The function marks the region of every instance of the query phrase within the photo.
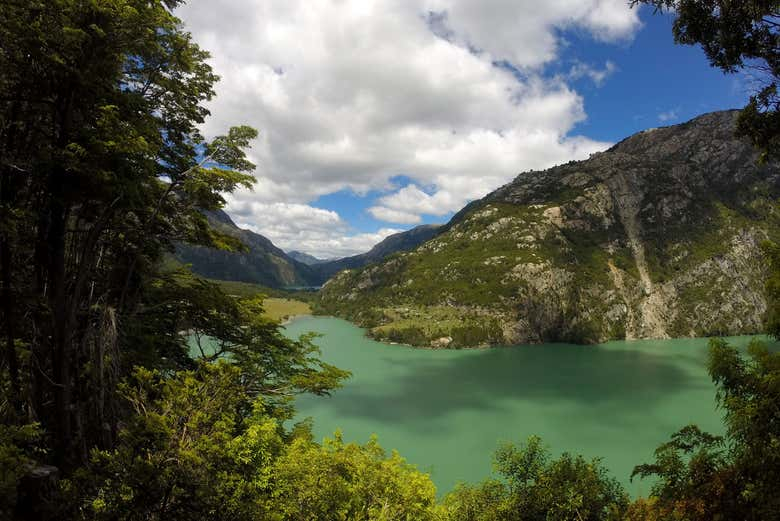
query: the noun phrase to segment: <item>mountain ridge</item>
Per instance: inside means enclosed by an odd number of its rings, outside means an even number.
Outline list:
[[[247,248],[246,252],[232,252],[186,244],[177,245],[175,256],[179,261],[190,265],[193,272],[205,277],[221,280],[254,283],[273,288],[298,287],[318,287],[339,271],[350,268],[358,268],[379,261],[394,253],[411,249],[434,236],[438,229],[439,225],[421,225],[406,231],[392,234],[375,245],[367,252],[339,259],[323,260],[299,251],[286,252],[274,245],[271,240],[255,232],[238,227],[226,212],[221,210],[213,212],[204,212],[211,226],[222,232],[239,239]]]
[[[297,261],[310,266],[323,263],[329,260],[318,258],[314,256],[301,251],[295,250],[286,252],[287,255]]]
[[[340,271],[347,269],[359,268],[382,260],[388,256],[398,252],[407,251],[414,248],[435,236],[442,226],[433,224],[426,224],[417,226],[406,231],[396,233],[388,236],[371,248],[368,252],[338,259],[320,262],[313,266],[324,282]]]
[[[764,308],[761,241],[778,236],[780,182],[777,164],[756,165],[757,154],[745,140],[734,137],[736,110],[706,114],[682,124],[639,132],[586,160],[519,174],[514,180],[461,210],[432,239],[406,254],[394,255],[372,267],[340,273],[323,287],[321,309],[366,325],[377,338],[419,345],[450,346],[551,341],[595,342],[618,338],[652,338],[760,331]]]
[[[211,226],[216,229],[240,240],[248,250],[244,252],[232,252],[188,244],[177,244],[175,255],[178,260],[191,266],[192,271],[202,276],[215,279],[259,284],[273,288],[279,288],[295,286],[314,286],[320,283],[319,277],[309,266],[294,259],[277,247],[267,238],[255,232],[238,227],[226,212],[220,210],[212,212],[204,212]]]

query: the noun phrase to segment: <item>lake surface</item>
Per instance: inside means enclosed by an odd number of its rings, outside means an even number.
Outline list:
[[[491,475],[492,453],[501,441],[523,442],[531,435],[539,435],[555,454],[565,451],[602,458],[605,465],[633,496],[649,494],[650,482],[628,482],[634,465],[651,461],[654,449],[678,429],[692,422],[711,433],[722,433],[721,411],[716,410],[713,385],[706,371],[707,339],[622,341],[590,346],[551,344],[468,350],[425,350],[375,342],[364,336],[364,331],[345,321],[329,317],[299,317],[285,327],[291,337],[313,330],[323,335],[315,341],[321,347],[324,360],[353,373],[353,377],[329,397],[302,396],[296,401],[300,418],[313,417],[315,437],[322,440],[341,428],[345,441],[366,442],[374,432],[385,449],[397,449],[409,462],[430,473],[441,494],[450,491],[458,481],[478,482]],[[737,337],[731,341],[744,347],[750,337]]]

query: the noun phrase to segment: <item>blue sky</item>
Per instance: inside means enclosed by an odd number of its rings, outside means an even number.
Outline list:
[[[613,63],[616,69],[598,86],[585,76],[571,81],[572,86],[584,97],[587,119],[577,124],[572,131],[600,141],[615,142],[644,129],[684,122],[702,113],[740,107],[746,103],[749,96],[739,75],[727,75],[711,67],[699,46],[675,45],[672,35],[673,16],[653,13],[644,8],[641,18],[643,26],[632,41],[616,45],[596,41],[581,31],[563,31],[562,36],[568,43],[560,59],[548,67],[545,73],[549,75],[564,73],[577,63]],[[337,212],[357,230],[364,232],[374,232],[387,225],[366,211],[386,192],[373,190],[361,195],[346,189],[317,198],[310,204],[315,207]],[[451,218],[453,211],[442,216],[422,215],[422,223],[442,223]],[[395,186],[402,187],[413,181],[409,177],[401,175],[392,179]]]
[[[388,234],[420,224],[445,222],[468,201],[483,196],[521,172],[582,158],[640,130],[682,122],[704,112],[744,106],[748,96],[743,79],[711,69],[701,49],[673,43],[671,15],[653,15],[649,8],[630,9],[624,0],[559,0],[545,4],[532,0],[422,0],[413,3],[382,0],[305,1],[301,0],[221,0],[219,18],[205,5],[193,3],[179,12],[199,43],[212,52],[214,69],[223,78],[203,132],[216,135],[232,124],[247,123],[261,130],[251,152],[258,181],[254,190],[231,195],[227,210],[239,225],[255,230],[287,250],[297,249],[322,257],[337,257],[365,251]]]
[[[653,15],[651,10],[643,9],[641,17],[643,26],[631,43],[626,45],[612,45],[598,44],[586,38],[573,36],[569,51],[573,58],[588,61],[612,60],[618,69],[600,88],[581,80],[575,84],[584,97],[588,120],[576,126],[575,131],[600,140],[617,141],[643,129],[686,121],[702,113],[745,106],[748,96],[740,77],[736,75],[726,75],[711,67],[700,47],[674,44],[672,34],[673,17],[666,15]],[[658,119],[664,113],[669,119]]]

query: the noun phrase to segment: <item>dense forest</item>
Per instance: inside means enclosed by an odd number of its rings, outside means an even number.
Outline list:
[[[637,466],[635,474],[658,478],[652,497],[632,501],[598,461],[567,454],[554,458],[539,438],[498,448],[495,458],[496,477],[478,485],[462,485],[440,500],[431,479],[395,453],[386,453],[373,438],[363,445],[344,443],[338,433],[325,444],[314,441],[309,423],[292,423],[296,394],[329,394],[350,374],[321,361],[312,337],[287,340],[277,323],[262,317],[262,299],[227,296],[218,286],[162,261],[180,242],[240,252],[242,243],[210,227],[203,212],[221,209],[225,194],[254,182],[245,152],[257,131],[238,125],[207,141],[198,131],[217,78],[207,62],[208,53],[197,46],[173,12],[180,0],[3,0],[0,21],[0,384],[0,517],[4,519],[208,520],[275,519],[436,520],[777,519],[780,508],[780,356],[756,341],[746,357],[719,339],[711,342],[709,368],[724,415],[728,435],[720,439],[688,425],[657,450],[656,461]],[[780,335],[780,248],[765,246],[774,276],[767,282],[769,333]],[[767,124],[756,144],[771,147]]]

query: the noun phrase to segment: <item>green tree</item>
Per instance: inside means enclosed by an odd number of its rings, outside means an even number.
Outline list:
[[[94,2],[75,0],[10,0],[4,3],[0,26],[0,287],[4,369],[16,399],[12,402],[14,416],[38,419],[51,439],[54,460],[65,469],[86,460],[90,445],[111,446],[116,419],[112,384],[119,380],[111,369],[121,356],[118,347],[122,333],[116,326],[130,321],[138,308],[141,290],[165,251],[181,240],[222,246],[234,244],[211,231],[199,210],[219,208],[224,202],[221,194],[254,182],[243,151],[257,132],[240,126],[207,143],[196,129],[208,113],[203,103],[212,97],[216,77],[206,62],[209,55],[195,44],[172,12],[178,0],[110,0]]]
[[[17,501],[18,489],[18,483],[38,456],[37,452],[38,442],[41,432],[36,424],[31,424],[18,426],[0,424],[0,519],[11,519]]]
[[[294,341],[283,335],[277,322],[264,317],[263,298],[258,296],[240,299],[227,295],[215,284],[193,276],[184,269],[161,274],[146,288],[142,303],[132,324],[135,329],[128,337],[126,352],[140,355],[133,364],[149,367],[191,368],[195,361],[209,362],[224,359],[241,370],[244,391],[250,396],[263,396],[268,406],[283,407],[290,404],[290,398],[301,393],[323,395],[338,387],[350,374],[320,360],[320,349],[313,343],[314,335],[305,335]],[[136,353],[133,343],[144,347],[144,353]],[[160,357],[160,353],[169,353],[165,360]],[[181,331],[188,331],[188,337],[181,335]]]
[[[777,339],[780,339],[780,246],[770,242],[766,242],[763,246],[766,255],[768,259],[769,276],[766,284],[766,298],[767,302],[766,323],[766,327],[767,333]]]
[[[531,437],[526,444],[518,448],[511,444],[504,445],[495,453],[495,468],[503,478],[489,480],[477,486],[459,485],[456,490],[445,498],[444,505],[452,521],[504,520],[509,521],[576,520],[591,521],[620,519],[628,504],[628,497],[619,484],[609,476],[598,459],[589,461],[580,456],[575,456],[565,453],[555,460],[551,459],[549,452],[538,437]]]
[[[632,0],[632,5],[643,4],[651,5],[658,11],[673,11],[676,16],[673,28],[675,42],[688,45],[700,44],[711,64],[730,74],[749,67],[758,88],[740,116],[738,128],[739,133],[750,137],[755,145],[761,148],[766,156],[777,156],[780,150],[780,96],[777,91],[780,78],[780,2],[773,0]]]
[[[374,437],[365,445],[343,443],[339,432],[334,439],[326,440],[322,446],[305,437],[299,437],[292,442],[274,466],[274,507],[279,519],[314,520],[324,519],[362,521],[418,520],[423,521],[437,519],[436,490],[428,475],[418,471],[395,452],[388,457]]]
[[[655,463],[636,466],[631,477],[659,475],[663,478],[653,486],[651,497],[655,500],[650,510],[658,512],[662,519],[683,519],[698,520],[729,519],[725,515],[733,510],[724,510],[724,490],[734,484],[730,482],[736,477],[728,471],[723,439],[701,431],[694,425],[689,425],[672,435],[671,440],[661,445],[655,452]]]
[[[243,389],[240,370],[224,362],[214,364],[201,364],[196,370],[179,372],[174,377],[165,377],[158,372],[138,368],[130,380],[121,386],[121,393],[134,412],[120,432],[116,449],[92,451],[90,466],[78,471],[66,488],[66,498],[71,500],[69,516],[86,519],[168,519],[172,520],[221,519],[261,519],[269,481],[271,464],[283,448],[283,432],[280,422],[266,413],[261,401],[250,399]]]
[[[69,504],[68,516],[81,519],[216,520],[317,520],[321,519],[364,520],[432,520],[436,512],[435,489],[429,477],[414,469],[395,453],[388,457],[374,439],[365,445],[344,444],[338,436],[322,445],[313,442],[305,424],[287,431],[281,418],[259,398],[252,398],[246,391],[240,369],[224,361],[201,364],[196,369],[165,378],[160,372],[138,369],[120,391],[135,412],[120,432],[116,449],[93,451],[90,466],[77,473],[67,484],[64,500]]]
[[[633,475],[648,476],[656,474],[660,479],[653,489],[653,495],[657,497],[655,508],[661,519],[689,519],[693,520],[732,519],[759,520],[775,518],[780,509],[780,499],[776,493],[780,483],[780,353],[771,353],[762,342],[753,341],[748,348],[748,358],[743,357],[736,349],[719,338],[710,341],[709,371],[717,387],[717,399],[724,412],[726,435],[724,439],[704,433],[694,426],[688,426],[672,436],[671,440],[657,449],[655,463],[637,466]]]

